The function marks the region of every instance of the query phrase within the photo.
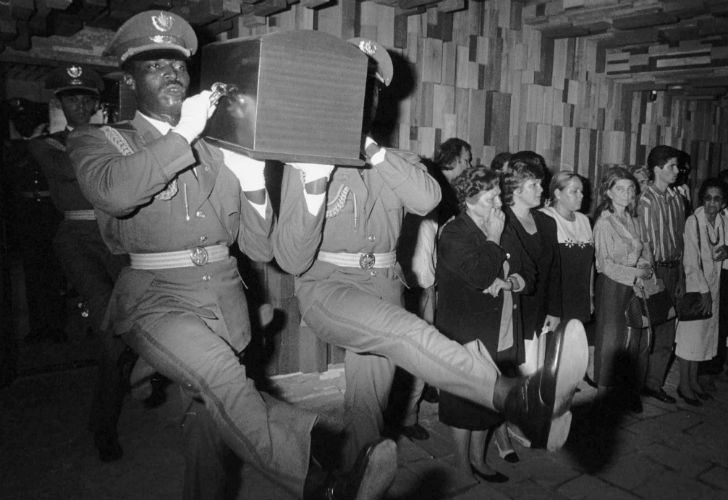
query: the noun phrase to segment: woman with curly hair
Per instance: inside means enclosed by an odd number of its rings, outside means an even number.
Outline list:
[[[465,345],[480,340],[503,372],[513,372],[523,360],[519,297],[531,289],[535,272],[532,264],[512,233],[504,229],[505,219],[501,208],[500,191],[497,174],[481,166],[467,170],[456,179],[454,186],[461,208],[460,214],[443,228],[439,242],[437,267],[438,299],[436,326],[443,334]],[[504,421],[500,414],[441,390],[439,412],[441,422],[451,427],[456,447],[455,462],[460,471],[490,482],[504,482],[507,477],[489,467],[484,456],[488,428],[494,428]]]
[[[536,266],[537,276],[533,293],[522,296],[523,306],[521,310],[523,325],[525,352],[525,362],[521,368],[523,375],[535,372],[540,365],[539,360],[538,339],[542,332],[552,331],[558,326],[562,313],[561,273],[556,224],[554,219],[539,211],[543,189],[541,184],[546,174],[546,167],[543,157],[531,151],[521,151],[511,157],[511,171],[502,178],[501,193],[506,219],[506,224],[515,235],[527,254]]]

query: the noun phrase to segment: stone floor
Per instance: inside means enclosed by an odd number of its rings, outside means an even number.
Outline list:
[[[719,380],[716,399],[697,409],[680,402],[673,406],[646,399],[644,414],[602,415],[597,424],[590,407],[595,392],[584,384],[576,398],[571,437],[562,451],[554,453],[515,446],[522,460],[517,465],[504,462],[491,447],[488,463],[511,478],[506,484],[483,484],[457,474],[451,465],[452,453],[448,430],[437,421],[437,405],[424,403],[420,413],[421,422],[431,433],[431,439],[422,442],[399,438],[399,469],[388,495],[390,500],[481,499],[635,499],[728,499],[728,379]],[[92,365],[41,374],[26,374],[0,391],[0,498],[8,500],[44,499],[101,500],[109,499],[160,500],[181,498],[183,464],[180,449],[180,424],[181,404],[176,390],[170,390],[168,402],[156,409],[147,411],[139,401],[128,399],[119,427],[125,454],[121,461],[107,465],[99,462],[85,426],[95,369]],[[278,378],[274,381],[283,397],[320,412],[325,422],[335,430],[340,426],[343,385],[340,366],[320,375],[297,375]],[[243,467],[238,498],[258,500],[290,498],[285,493],[249,469]],[[665,388],[674,395],[677,375],[673,367]]]

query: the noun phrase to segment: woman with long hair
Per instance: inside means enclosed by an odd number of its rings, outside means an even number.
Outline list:
[[[597,400],[601,402],[608,396],[615,395],[617,386],[629,385],[625,402],[628,408],[636,412],[642,412],[639,392],[647,365],[648,337],[641,329],[633,329],[631,338],[628,334],[625,312],[634,292],[633,285],[640,280],[649,279],[653,276],[648,246],[644,244],[636,216],[636,203],[637,181],[625,167],[616,166],[608,169],[604,175],[599,188],[600,202],[596,212],[598,218],[594,227],[594,235],[597,276],[595,296],[595,340],[594,373],[598,387]]]

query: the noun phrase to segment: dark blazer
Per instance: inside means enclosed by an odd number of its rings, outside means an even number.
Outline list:
[[[536,209],[530,210],[535,221],[539,237],[534,245],[531,238],[513,212],[510,207],[504,207],[503,211],[506,215],[506,226],[509,227],[536,266],[536,278],[534,292],[522,295],[522,312],[524,339],[530,339],[534,337],[534,333],[539,334],[547,314],[558,317],[562,315],[562,300],[561,267],[556,223],[552,218]]]
[[[436,326],[447,336],[463,344],[478,339],[482,341],[493,358],[499,361],[523,362],[523,349],[519,297],[521,293],[513,293],[514,347],[501,353],[497,351],[504,292],[495,297],[482,293],[498,277],[504,280],[503,263],[508,258],[510,268],[508,274],[519,274],[525,281],[526,287],[522,292],[531,292],[535,278],[535,267],[523,250],[517,239],[510,229],[504,229],[500,246],[489,240],[468,214],[462,213],[444,227],[439,241],[437,269],[438,295]]]

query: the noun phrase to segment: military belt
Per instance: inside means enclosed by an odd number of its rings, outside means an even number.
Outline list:
[[[196,247],[186,250],[169,252],[149,253],[130,253],[130,264],[133,269],[152,270],[169,269],[202,266],[206,264],[221,261],[227,259],[229,255],[229,248],[225,245],[214,245],[205,247]]]
[[[349,267],[360,268],[364,270],[387,268],[396,264],[396,252],[378,253],[366,252],[368,253],[355,253],[333,252],[319,251],[318,256],[318,260],[342,267]]]
[[[71,210],[67,211],[64,211],[64,220],[83,221],[91,221],[96,220],[96,216],[94,210]]]

